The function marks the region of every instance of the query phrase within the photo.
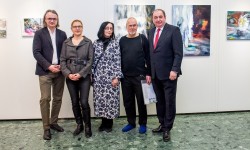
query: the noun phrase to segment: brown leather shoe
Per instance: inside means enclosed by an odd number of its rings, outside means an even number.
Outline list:
[[[64,129],[60,126],[57,124],[52,124],[51,123],[50,128],[59,132],[64,132]]]
[[[43,139],[46,140],[51,140],[51,136],[50,129],[46,129],[48,130],[44,130],[44,132]]]
[[[168,142],[170,139],[170,132],[169,131],[165,131],[164,133],[163,131],[163,140],[164,142]]]
[[[152,130],[153,133],[159,133],[163,132],[162,126],[160,124],[157,128],[153,129]]]

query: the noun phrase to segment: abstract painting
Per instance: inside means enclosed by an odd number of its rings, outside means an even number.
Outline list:
[[[211,10],[211,5],[173,5],[172,10],[172,20],[173,25],[175,25],[179,27],[182,35],[183,45],[184,56],[210,56],[210,38]]]
[[[0,19],[0,38],[6,38],[7,34],[7,30],[6,19]]]
[[[34,36],[35,32],[43,27],[42,19],[40,18],[25,18],[23,19],[22,28],[22,35],[25,36]]]
[[[149,29],[151,29],[151,27],[153,27],[152,17],[152,13],[155,8],[155,5],[115,5],[114,8],[114,17],[115,31],[117,38],[119,38],[127,34],[126,26],[126,22],[129,17],[133,17],[136,18],[138,25],[138,27],[137,32],[143,34],[147,36]]]
[[[228,11],[227,14],[227,30],[226,35],[227,33],[227,39],[230,40],[249,40],[250,38],[250,11]]]

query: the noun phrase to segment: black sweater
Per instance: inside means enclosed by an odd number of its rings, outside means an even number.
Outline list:
[[[147,39],[144,35],[140,34],[139,35],[139,36],[133,38],[129,38],[125,36],[122,37],[119,42],[121,51],[121,68],[124,75],[128,76],[132,76],[147,75],[151,76],[150,62],[149,43]]]

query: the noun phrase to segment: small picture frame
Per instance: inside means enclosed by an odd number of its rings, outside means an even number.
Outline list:
[[[33,37],[36,31],[42,28],[43,27],[43,23],[41,18],[23,18],[22,21],[22,36],[29,37]]]

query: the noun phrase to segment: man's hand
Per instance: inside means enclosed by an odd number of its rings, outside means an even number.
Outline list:
[[[177,78],[177,72],[173,71],[171,71],[170,74],[169,79],[172,80],[176,80]]]
[[[151,76],[146,75],[146,81],[148,85],[151,83]]]
[[[60,65],[50,65],[48,69],[53,73],[57,73],[60,72]]]

